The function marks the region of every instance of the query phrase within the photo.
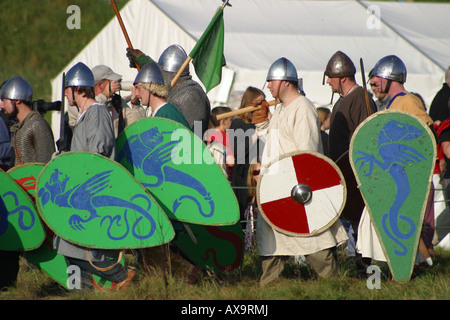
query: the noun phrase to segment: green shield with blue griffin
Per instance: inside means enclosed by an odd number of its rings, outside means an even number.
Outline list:
[[[45,274],[65,288],[69,290],[68,283],[68,276],[67,263],[64,256],[57,253],[57,252],[53,245],[54,232],[41,221],[43,227],[45,232],[45,239],[39,248],[25,252],[24,255],[26,259],[35,265]],[[17,165],[6,172],[28,193],[28,194],[33,201],[35,201],[36,182],[41,172],[45,167],[45,163],[27,163],[25,164]],[[95,275],[93,275],[93,281],[95,289],[100,291],[107,290],[114,287],[115,284],[110,282]]]
[[[116,143],[116,160],[131,172],[142,185],[147,188],[165,210],[170,219],[188,223],[219,226],[235,224],[239,218],[239,211],[237,201],[231,186],[203,141],[190,130],[175,121],[157,117],[155,118],[143,118],[129,126],[121,133]]]
[[[0,169],[0,250],[13,251],[28,251],[38,248],[44,240],[45,234],[34,203],[26,191],[7,173]]]
[[[432,132],[420,119],[406,112],[385,110],[378,112],[365,120],[357,129],[352,137],[350,149],[350,161],[359,186],[387,260],[394,279],[398,281],[406,281],[410,279],[416,257],[420,236],[434,169],[436,156],[436,144]]]
[[[124,168],[118,163],[98,154],[87,152],[68,152],[60,155],[47,164],[38,179],[37,185],[38,195],[36,199],[37,207],[45,223],[60,237],[76,244],[90,248],[113,249],[139,248],[155,246],[169,242],[174,236],[174,231],[170,222],[162,209],[144,187]]]

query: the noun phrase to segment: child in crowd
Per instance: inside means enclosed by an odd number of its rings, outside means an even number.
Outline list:
[[[224,113],[230,112],[231,108],[223,106],[219,106],[212,109],[211,113],[210,126],[209,130],[205,134],[206,138],[206,142],[214,157],[216,162],[222,169],[227,178],[231,177],[231,171],[235,161],[234,155],[230,143],[229,135],[226,131],[230,128],[232,118],[227,118],[219,120],[216,119],[217,116]]]
[[[250,252],[255,244],[255,239],[256,221],[259,215],[259,211],[256,199],[256,188],[258,179],[260,174],[261,166],[261,162],[258,160],[257,162],[251,163],[249,169],[247,177],[247,186],[249,187],[248,192],[250,199],[245,213],[246,227],[244,231],[245,237],[245,251]]]

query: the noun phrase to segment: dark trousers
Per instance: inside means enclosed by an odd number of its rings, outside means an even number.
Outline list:
[[[15,286],[19,269],[19,261],[20,253],[13,251],[0,251],[0,290],[9,287]]]

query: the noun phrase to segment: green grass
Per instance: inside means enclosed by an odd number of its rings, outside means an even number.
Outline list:
[[[101,30],[115,15],[109,0],[1,0],[0,15],[1,36],[2,42],[0,49],[0,84],[15,76],[22,76],[30,82],[34,92],[34,100],[43,99],[47,101],[51,100],[51,89],[50,80],[80,51],[85,47],[88,42],[98,34]],[[77,5],[80,9],[81,29],[68,29],[66,23],[71,14],[66,12],[69,5]],[[115,0],[119,8],[124,6],[129,0]]]
[[[196,284],[190,286],[181,272],[175,271],[169,275],[152,268],[144,268],[136,264],[137,275],[131,286],[122,292],[74,291],[68,292],[42,273],[22,257],[17,286],[0,293],[0,300],[192,300],[219,300],[223,301],[236,300],[388,300],[450,300],[450,252],[439,250],[440,256],[433,258],[434,266],[421,265],[416,267],[411,280],[407,282],[396,282],[391,279],[388,266],[384,263],[376,263],[382,270],[381,289],[368,289],[366,280],[357,278],[353,258],[347,256],[343,248],[337,253],[341,273],[337,279],[320,279],[309,266],[296,264],[293,259],[288,262],[281,278],[263,288],[259,286],[258,280],[261,273],[260,262],[256,252],[246,254],[242,267],[228,274],[204,274]],[[126,254],[127,264],[135,264],[132,255]]]

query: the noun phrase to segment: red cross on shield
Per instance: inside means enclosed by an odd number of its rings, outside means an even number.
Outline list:
[[[283,155],[280,159],[269,164],[265,171],[259,178],[257,188],[257,200],[261,214],[271,227],[287,235],[300,236],[309,236],[317,234],[327,229],[338,219],[345,204],[346,194],[346,187],[344,178],[339,168],[333,161],[320,153],[312,152],[297,152]]]

